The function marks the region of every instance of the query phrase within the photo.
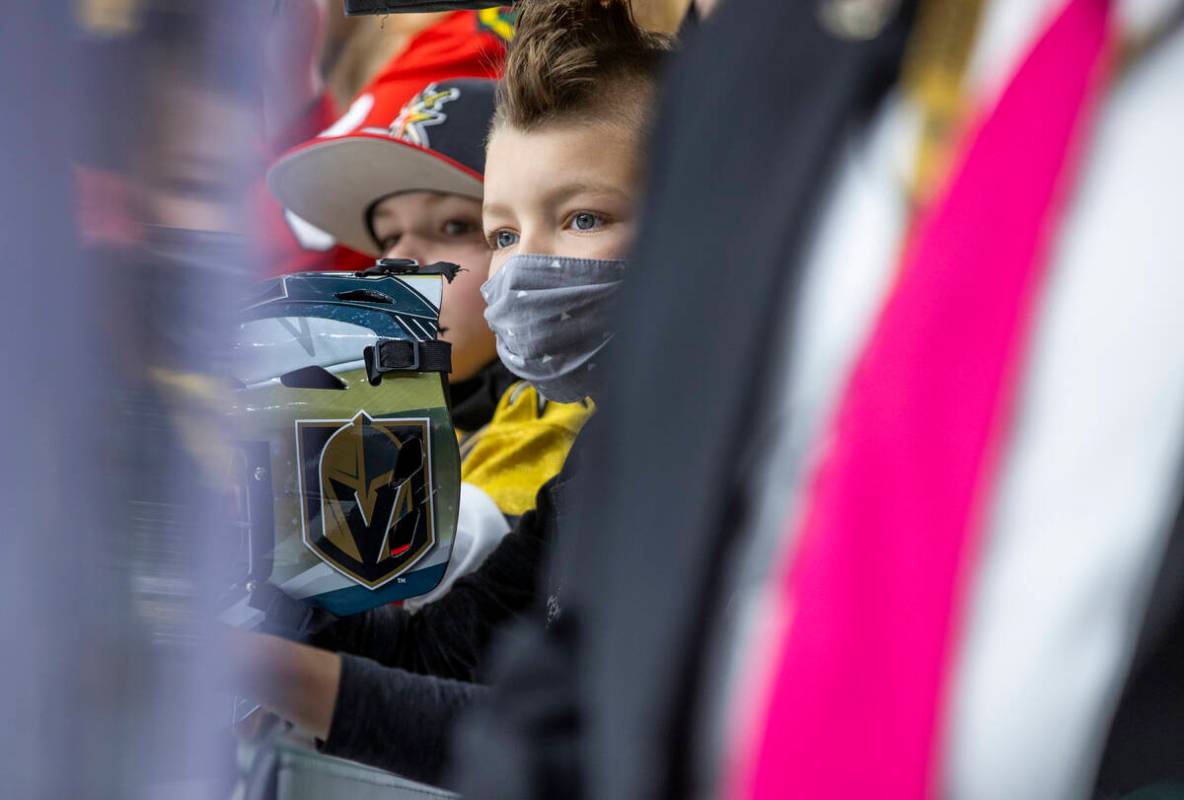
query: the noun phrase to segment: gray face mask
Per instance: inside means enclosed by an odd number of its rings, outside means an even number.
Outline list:
[[[498,356],[513,373],[535,385],[547,399],[557,402],[574,402],[593,394],[599,357],[613,335],[608,326],[612,301],[625,271],[624,261],[583,259],[536,255],[516,255],[508,259],[500,271],[480,288],[487,304],[485,318],[496,336]]]

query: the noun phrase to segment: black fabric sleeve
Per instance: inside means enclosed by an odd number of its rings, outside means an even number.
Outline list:
[[[384,667],[371,660],[346,654],[342,658],[341,678],[329,738],[320,746],[321,752],[371,765],[420,782],[437,785],[445,774],[449,749],[448,738],[456,716],[487,690],[476,684],[410,673],[401,669]]]
[[[554,493],[563,473],[540,489],[536,509],[522,516],[517,524],[475,572],[456,581],[449,593],[413,614],[397,606],[386,606],[339,620],[310,638],[310,643],[321,648],[362,656],[389,667],[398,667],[411,672],[466,681],[480,681],[484,676],[483,667],[492,631],[536,603],[542,563],[554,526]]]
[[[582,734],[572,616],[566,608],[553,625],[545,626],[541,615],[523,619],[496,642],[492,685],[474,700],[473,707],[456,725],[453,762],[446,783],[468,798],[512,797],[518,800],[578,799],[584,795],[580,756]]]

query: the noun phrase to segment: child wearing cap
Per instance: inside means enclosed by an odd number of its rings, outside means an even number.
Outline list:
[[[638,29],[627,3],[595,0],[535,0],[524,5],[517,39],[511,49],[487,152],[484,229],[494,253],[490,279],[483,287],[500,356],[546,398],[568,401],[596,391],[596,364],[604,358],[611,332],[605,324],[606,308],[620,281],[633,232],[641,172],[640,153],[648,124],[659,62],[671,40]],[[257,687],[253,696],[322,739],[324,752],[386,768],[422,781],[439,781],[447,764],[447,736],[457,715],[483,692],[488,645],[496,630],[532,607],[545,603],[549,620],[561,611],[562,595],[543,567],[568,507],[566,493],[577,459],[574,451],[563,471],[539,492],[537,509],[527,513],[477,571],[457,581],[450,594],[413,615],[389,607],[342,621],[314,644],[331,646],[337,654],[263,637],[273,647],[281,680]],[[247,668],[260,675],[260,661]],[[258,653],[266,675],[266,653]],[[538,593],[545,579],[546,598]]]
[[[427,15],[405,15],[364,23],[358,17],[347,23],[338,1],[334,12],[328,0],[287,0],[275,3],[274,21],[264,43],[265,84],[263,93],[270,153],[275,158],[331,125],[338,116],[339,102],[345,107],[369,95],[390,111],[391,116],[429,82],[464,77],[496,77],[501,73],[506,44],[513,32],[512,17],[503,9],[461,10]],[[259,186],[256,212],[262,261],[268,274],[327,269],[365,269],[373,259],[337,242],[333,236],[281,206],[264,184]]]

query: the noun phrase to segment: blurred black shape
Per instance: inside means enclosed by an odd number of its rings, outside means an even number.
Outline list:
[[[513,5],[515,0],[343,0],[346,16],[420,12],[447,11],[463,9],[477,9]]]

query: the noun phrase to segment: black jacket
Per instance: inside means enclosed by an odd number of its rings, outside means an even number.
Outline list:
[[[459,383],[448,384],[449,406],[453,422],[457,429],[465,433],[473,433],[490,422],[504,392],[519,379],[508,370],[499,359],[495,358],[472,377]]]
[[[795,288],[806,240],[845,129],[870,115],[897,74],[914,5],[905,1],[893,22],[871,41],[845,41],[822,30],[816,1],[748,0],[722,3],[673,62],[659,112],[642,233],[623,294],[617,353],[597,415],[600,429],[575,490],[579,509],[560,549],[569,566],[563,616],[550,628],[523,623],[499,646],[493,694],[462,729],[460,786],[466,798],[685,798],[694,796],[690,733],[694,726],[708,625],[731,532],[744,528],[743,491],[749,453],[761,445],[750,421],[760,418],[769,343],[785,335],[787,299]],[[1127,691],[1103,762],[1098,791],[1118,793],[1163,779],[1184,779],[1184,682],[1181,676],[1181,531],[1175,531],[1174,554],[1164,569]]]

